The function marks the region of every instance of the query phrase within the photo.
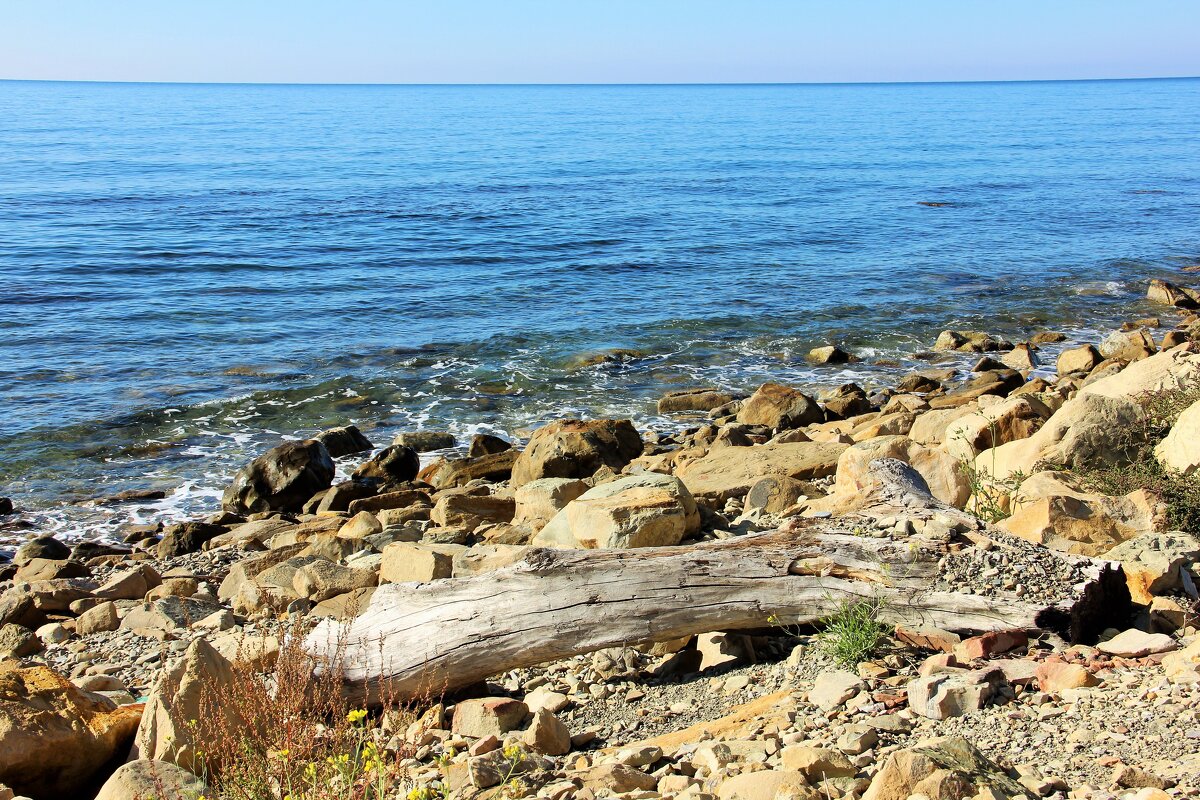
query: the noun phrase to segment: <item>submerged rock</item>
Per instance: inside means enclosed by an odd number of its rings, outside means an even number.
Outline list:
[[[420,459],[416,450],[403,445],[393,445],[384,449],[355,469],[352,476],[353,480],[376,482],[383,485],[405,483],[416,478],[420,469]]]

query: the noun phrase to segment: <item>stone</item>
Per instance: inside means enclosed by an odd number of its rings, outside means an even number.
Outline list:
[[[825,711],[830,711],[839,707],[865,687],[864,683],[858,675],[845,670],[829,670],[821,673],[816,679],[808,695],[808,701]]]
[[[985,332],[973,331],[961,331],[947,330],[941,332],[937,338],[932,349],[936,351],[983,352],[991,352],[1011,350],[1014,345],[1001,338],[994,338]]]
[[[44,644],[49,645],[60,644],[66,641],[70,636],[70,632],[61,624],[56,622],[52,622],[38,628],[34,633]]]
[[[1015,345],[1014,349],[1003,355],[1000,359],[1001,363],[1009,368],[1019,370],[1032,370],[1040,366],[1040,360],[1037,355],[1037,348],[1027,343]]]
[[[1090,344],[1085,344],[1077,347],[1064,350],[1058,357],[1056,364],[1056,371],[1059,376],[1065,376],[1070,374],[1079,373],[1085,374],[1089,373],[1105,359],[1097,348]]]
[[[1108,640],[1097,643],[1096,648],[1101,652],[1118,657],[1135,658],[1172,651],[1178,648],[1178,644],[1173,637],[1160,633],[1147,633],[1131,627]]]
[[[325,430],[317,434],[314,439],[324,445],[331,458],[338,458],[349,455],[373,450],[373,446],[357,426],[353,425],[342,426]]]
[[[668,392],[657,402],[657,410],[662,413],[682,412],[686,411],[707,412],[736,400],[734,395],[716,388],[698,388],[688,390]]]
[[[354,516],[367,511],[378,516],[378,512],[389,510],[411,508],[415,506],[431,507],[432,503],[429,496],[425,491],[414,489],[404,489],[376,494],[351,501],[346,510]]]
[[[512,521],[514,525],[528,526],[535,533],[540,530],[569,503],[584,494],[590,487],[582,480],[566,478],[544,478],[528,482],[514,492],[515,509]]]
[[[1131,362],[1154,355],[1158,350],[1157,346],[1153,339],[1148,332],[1142,329],[1127,331],[1116,331],[1111,334],[1101,343],[1100,352],[1107,359],[1115,359],[1127,362]]]
[[[334,475],[334,464],[328,451],[322,443],[316,440],[289,441],[269,450],[238,471],[222,498],[222,507],[229,513],[242,515],[275,511],[299,511],[306,501],[314,495],[329,488]]]
[[[468,456],[473,458],[505,452],[512,449],[512,443],[496,436],[484,433],[474,434],[468,446]]]
[[[833,442],[799,442],[757,445],[753,447],[727,447],[714,450],[705,456],[685,463],[675,472],[693,496],[720,501],[745,495],[755,483],[766,477],[788,477],[800,480],[812,480],[833,475],[837,469],[838,459],[847,448],[845,444]]]
[[[745,772],[727,778],[720,783],[716,793],[718,800],[773,800],[785,798],[792,800],[819,800],[822,796],[817,789],[809,786],[804,774],[796,771],[784,770],[762,770],[751,772]]]
[[[453,577],[466,577],[500,569],[520,561],[528,550],[528,546],[518,545],[498,544],[494,545],[475,545],[458,552],[453,556],[452,573]]]
[[[383,526],[379,520],[372,512],[363,510],[358,512],[346,522],[338,528],[336,536],[341,539],[352,540],[361,540],[367,537],[382,532]]]
[[[0,664],[0,781],[19,793],[41,797],[85,797],[104,766],[126,751],[137,727],[140,710],[132,707],[119,707],[109,699],[84,692],[62,676],[43,666],[21,669],[10,663]]]
[[[1162,663],[1166,676],[1172,683],[1187,684],[1200,683],[1200,638],[1197,638],[1183,650],[1170,653],[1163,657]]]
[[[450,493],[439,497],[431,512],[430,518],[436,525],[460,528],[472,531],[485,524],[503,523],[512,522],[515,512],[515,502],[513,498],[490,495],[456,494]]]
[[[1025,647],[1028,643],[1028,636],[1024,630],[1003,630],[989,632],[966,639],[954,647],[954,654],[957,659],[965,663],[978,659],[990,659],[997,655],[1019,648]]]
[[[478,738],[489,736],[503,738],[504,734],[520,728],[529,713],[528,707],[522,702],[510,698],[496,697],[487,697],[463,700],[456,704],[452,715],[451,731],[456,734]]]
[[[908,437],[918,443],[928,447],[940,447],[946,438],[946,432],[955,421],[972,414],[978,413],[980,406],[975,402],[949,408],[930,410],[918,415],[908,433]]]
[[[453,564],[455,556],[467,549],[460,545],[397,542],[388,545],[382,550],[383,558],[380,566],[379,583],[426,582],[437,579],[450,578],[453,574]]]
[[[1033,797],[1021,784],[1009,777],[1003,768],[986,758],[979,749],[966,740],[958,737],[946,737],[928,741],[891,753],[862,796],[863,800],[907,800],[916,794],[931,800],[959,800],[972,797],[987,789],[994,789],[1002,796],[1014,800]]]
[[[950,668],[920,677],[910,682],[907,687],[909,705],[913,712],[930,719],[939,720],[965,715],[982,709],[1004,683],[1003,672],[995,669],[988,669],[972,671]]]
[[[878,477],[870,468],[871,463],[879,459],[894,458],[911,466],[925,481],[934,497],[942,502],[962,508],[970,498],[970,484],[962,469],[961,463],[941,449],[921,445],[904,436],[883,436],[864,442],[858,443],[842,452],[837,461],[832,501],[840,508],[851,509],[865,502],[876,485]]]
[[[1046,661],[1039,664],[1036,670],[1036,678],[1039,689],[1044,692],[1058,694],[1066,690],[1096,686],[1100,683],[1098,678],[1081,665],[1055,661]]]
[[[841,752],[827,748],[799,745],[784,747],[781,753],[781,762],[783,769],[802,773],[808,781],[814,785],[818,785],[827,778],[854,777],[857,773],[857,767]]]
[[[438,489],[455,488],[464,486],[474,480],[501,481],[510,479],[514,465],[519,456],[518,451],[512,449],[488,455],[455,459],[438,459],[427,466],[418,474],[418,479]]]
[[[158,572],[149,565],[140,565],[114,575],[94,592],[94,596],[109,600],[142,600],[149,590],[161,584],[162,580]]]
[[[193,624],[215,612],[221,608],[214,602],[196,598],[184,598],[171,596],[144,603],[129,609],[121,620],[121,628],[125,630],[170,632],[188,629]]]
[[[91,577],[91,572],[88,567],[78,561],[66,560],[55,560],[35,558],[18,568],[14,577],[17,582],[25,582],[66,578],[72,578]]]
[[[308,545],[303,542],[297,542],[250,556],[231,565],[217,592],[218,600],[229,601],[235,596],[242,585],[256,578],[262,573],[299,555]],[[290,585],[295,570],[288,576],[286,585]]]
[[[697,533],[700,528],[700,516],[695,501],[683,482],[675,477],[653,473],[617,478],[592,488],[567,505],[533,538],[532,544],[536,546],[575,548],[624,548],[675,545],[687,536]]]
[[[535,714],[542,709],[557,713],[565,709],[570,703],[569,698],[564,694],[554,691],[542,686],[530,692],[525,696],[524,701],[531,712]]]
[[[233,702],[222,702],[221,696],[236,680],[232,663],[202,637],[190,643],[184,654],[159,675],[150,691],[131,752],[131,759],[151,759],[168,761],[190,771],[203,774],[205,770],[213,766],[203,752],[205,731],[210,729],[237,730],[247,725]]]
[[[1147,297],[1150,301],[1185,309],[1195,309],[1200,308],[1200,294],[1195,291],[1181,287],[1161,279],[1151,279],[1147,292]]]
[[[853,355],[836,345],[827,345],[811,349],[805,358],[810,364],[819,365],[830,365],[843,364],[857,360]]]
[[[355,502],[368,500],[376,496],[376,487],[368,483],[355,481],[343,481],[333,485],[320,496],[320,500],[315,509],[315,513],[320,514],[324,512],[339,511],[349,511]],[[357,513],[360,509],[356,509],[350,513]]]
[[[1030,437],[1051,417],[1052,411],[1036,398],[1025,396],[1017,396],[1005,399],[982,408],[977,412],[963,416],[951,423],[946,429],[942,444],[946,452],[960,461],[973,460],[979,453],[1006,443]]]
[[[901,642],[922,649],[952,654],[961,641],[961,636],[932,626],[911,626],[900,624],[894,629],[894,637]]]
[[[737,421],[742,424],[755,425],[763,425],[774,430],[796,428],[824,421],[824,413],[818,403],[812,398],[796,389],[775,383],[766,383],[761,386],[744,403],[737,415]]]
[[[1161,777],[1151,772],[1125,764],[1119,764],[1115,768],[1110,780],[1111,783],[1124,788],[1149,788],[1162,790],[1170,785]]]
[[[0,659],[6,658],[19,659],[41,652],[44,648],[44,643],[35,633],[24,626],[12,623],[0,624]]]
[[[1063,489],[1061,493],[1021,503],[1010,516],[996,524],[999,528],[1022,539],[1053,549],[1080,555],[1099,556],[1128,539],[1137,536],[1155,524],[1153,517],[1131,497],[1112,498]],[[1021,499],[1019,488],[1015,494]]]
[[[401,445],[392,445],[385,448],[368,460],[359,465],[352,474],[352,479],[360,481],[371,482],[385,486],[409,482],[416,478],[420,470],[420,459],[418,453],[411,448]]]
[[[757,481],[750,489],[745,500],[744,507],[748,510],[755,509],[770,514],[781,514],[802,501],[822,494],[812,483],[798,480],[785,476],[770,476]]]
[[[12,558],[12,563],[19,567],[23,566],[35,559],[58,560],[64,560],[70,557],[70,548],[51,535],[44,535],[32,538],[26,541],[17,549]]]
[[[163,535],[156,548],[156,554],[159,559],[165,559],[200,551],[207,542],[227,531],[224,527],[203,522],[184,522],[173,524],[164,529]]]
[[[553,712],[545,707],[533,713],[533,719],[523,736],[524,742],[535,752],[551,756],[564,755],[571,750],[571,736],[566,725],[557,718]]]
[[[447,432],[433,431],[419,431],[415,432],[403,432],[396,435],[391,444],[404,446],[417,452],[422,453],[452,448],[456,446],[457,441],[454,435]]]
[[[604,790],[614,793],[621,794],[638,791],[648,791],[656,789],[658,779],[637,769],[618,763],[606,763],[570,774],[578,780],[584,789],[593,791]]]
[[[175,798],[196,798],[204,794],[208,788],[204,780],[171,762],[140,759],[121,765],[102,786],[95,800],[147,800],[158,797]]]
[[[1200,383],[1200,344],[1189,343],[1135,362],[1115,374],[1084,386],[1079,392],[1080,396],[1097,396],[1137,401],[1142,401],[1158,392],[1174,390],[1185,390]]]
[[[377,576],[373,570],[353,568],[339,565],[323,559],[319,559],[306,564],[296,571],[292,585],[297,595],[310,599],[315,603],[355,590],[376,586]]]
[[[568,419],[556,421],[534,431],[525,449],[517,458],[512,469],[512,486],[517,487],[541,478],[589,478],[603,466],[617,472],[643,453],[644,442],[630,420],[614,420],[610,419],[586,421]]]
[[[1164,594],[1184,587],[1182,569],[1200,561],[1200,537],[1180,531],[1146,533],[1123,542],[1105,552],[1104,558],[1121,563],[1133,601],[1145,605],[1150,603],[1156,595]]]
[[[712,632],[697,635],[695,649],[700,654],[699,671],[741,662],[755,662],[755,652],[750,638],[742,634],[722,632]]]
[[[1196,473],[1200,466],[1200,401],[1196,401],[1182,412],[1168,434],[1155,448],[1155,456],[1162,465],[1173,472],[1186,476]]]

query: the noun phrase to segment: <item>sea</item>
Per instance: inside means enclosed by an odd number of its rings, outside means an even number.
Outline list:
[[[697,420],[656,413],[656,400],[666,391],[705,385],[747,392],[769,380],[817,392],[846,382],[885,387],[903,373],[944,364],[928,350],[941,329],[977,329],[1018,340],[1045,329],[1092,341],[1129,316],[1166,313],[1143,300],[1149,278],[1200,282],[1182,269],[1200,262],[1200,79],[1069,82],[813,85],[241,85],[0,82],[0,489],[22,512],[4,521],[11,538],[47,531],[70,538],[114,536],[127,523],[178,519],[212,512],[235,469],[270,446],[335,425],[356,424],[380,447],[400,431],[449,430],[463,447],[476,431],[520,439],[542,423],[562,417],[631,417],[642,430],[680,428]],[[839,367],[811,367],[804,358],[811,347],[838,343],[862,359]],[[159,490],[159,499],[96,505],[95,499],[129,489]]]

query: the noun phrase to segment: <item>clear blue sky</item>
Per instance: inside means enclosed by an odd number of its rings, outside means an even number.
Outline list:
[[[276,0],[9,0],[0,4],[0,78],[110,80],[266,82],[768,82],[993,80],[1200,75],[1200,0],[724,0],[440,0],[436,2]]]

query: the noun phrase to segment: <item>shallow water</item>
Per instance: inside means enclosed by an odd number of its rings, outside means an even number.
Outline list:
[[[356,421],[381,445],[401,429],[486,430],[514,435],[555,416],[617,414],[656,426],[653,401],[666,389],[705,383],[747,389],[768,378],[813,386],[889,379],[878,359],[911,368],[943,327],[980,327],[1015,337],[1050,326],[1086,336],[1139,307],[1146,280],[1200,260],[1200,80],[999,84],[798,86],[482,87],[246,86],[0,82],[0,479],[0,493],[37,512],[34,523],[70,532],[208,509],[235,466],[281,438]],[[169,491],[165,501],[102,510],[63,503],[148,485]],[[861,367],[815,371],[802,362],[809,347],[836,340],[867,358]],[[580,362],[618,347],[636,352],[631,358],[583,368]]]

